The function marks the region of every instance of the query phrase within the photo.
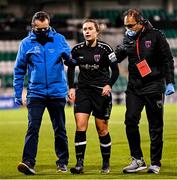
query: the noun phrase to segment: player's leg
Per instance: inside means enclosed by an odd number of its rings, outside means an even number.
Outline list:
[[[111,145],[111,139],[108,128],[108,122],[110,115],[112,107],[112,99],[111,95],[107,96],[100,96],[100,94],[95,93],[95,95],[92,100],[93,100],[94,107],[93,108],[93,114],[95,117],[95,122],[99,138],[100,144],[100,148],[102,156],[102,164],[101,173],[109,173],[110,171],[110,163]]]
[[[77,161],[75,167],[73,167],[70,169],[71,173],[75,174],[79,174],[83,173],[84,160],[86,145],[87,141],[86,140],[86,131],[88,126],[88,122],[91,110],[91,104],[88,98],[87,92],[86,92],[83,90],[77,90],[76,93],[76,97],[74,109],[75,117],[76,128],[75,137],[75,147],[76,159]]]

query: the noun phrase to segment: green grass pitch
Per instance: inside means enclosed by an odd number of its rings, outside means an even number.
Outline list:
[[[69,171],[66,173],[56,173],[56,165],[55,167],[56,156],[54,150],[54,140],[52,127],[46,110],[44,114],[39,136],[38,155],[37,153],[36,165],[35,169],[37,174],[34,176],[25,176],[17,171],[17,166],[21,159],[24,142],[24,139],[27,127],[27,111],[25,107],[17,110],[1,110],[0,113],[0,179],[74,179],[177,179],[177,104],[165,104],[164,125],[164,143],[162,163],[162,167],[159,175],[149,174],[144,171],[132,174],[123,174],[121,169],[130,162],[130,158],[128,145],[125,133],[124,119],[125,107],[124,105],[114,105],[109,123],[110,134],[112,139],[111,169],[110,175],[101,175],[99,172],[102,163],[98,138],[93,117],[90,118],[88,131],[87,132],[87,145],[85,159],[85,173],[81,175],[72,175]],[[75,123],[72,107],[66,107],[66,117],[67,123],[66,123],[69,145],[70,160],[69,160],[68,169],[75,165],[75,154],[74,145]],[[143,111],[140,124],[141,140],[141,144],[145,160],[148,166],[150,162],[149,147],[150,143],[149,141],[148,126],[145,112]]]

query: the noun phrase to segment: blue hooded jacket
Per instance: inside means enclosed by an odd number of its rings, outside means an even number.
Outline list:
[[[41,45],[36,39],[36,35],[31,31],[27,37],[22,40],[17,54],[16,61],[14,69],[14,86],[15,98],[21,98],[23,89],[24,79],[26,72],[28,73],[27,97],[44,97],[49,96],[55,98],[62,98],[66,97],[67,93],[67,83],[64,68],[63,60],[69,61],[70,54],[71,50],[63,36],[52,29],[49,30],[48,37],[50,39],[45,45]]]

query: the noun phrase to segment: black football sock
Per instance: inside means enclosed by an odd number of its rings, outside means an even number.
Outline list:
[[[109,134],[109,132],[107,135],[103,136],[99,136],[100,143],[100,147],[103,160],[104,163],[105,161],[109,163],[110,156],[111,150],[111,138]]]
[[[77,162],[79,160],[84,160],[85,151],[86,147],[86,131],[76,131],[75,138],[75,148]]]

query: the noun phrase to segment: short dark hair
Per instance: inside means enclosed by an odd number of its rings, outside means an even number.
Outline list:
[[[31,23],[32,26],[34,26],[35,20],[38,20],[43,22],[43,20],[44,22],[46,18],[49,22],[50,24],[50,18],[49,14],[43,11],[38,11],[40,12],[37,12],[33,15]]]
[[[126,17],[124,16],[135,17],[133,18],[137,21],[135,22],[142,22],[144,19],[143,15],[141,11],[137,9],[128,9],[128,10],[124,12],[123,16]]]
[[[100,28],[98,22],[96,20],[92,19],[85,19],[82,24],[83,25],[88,22],[89,22],[93,23],[95,27],[97,32],[100,32]]]

